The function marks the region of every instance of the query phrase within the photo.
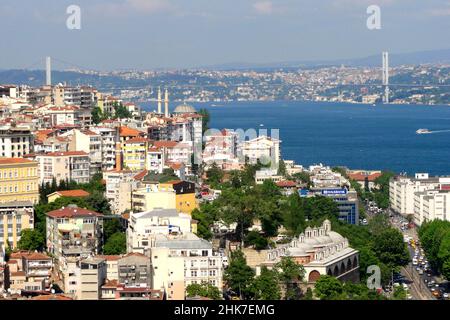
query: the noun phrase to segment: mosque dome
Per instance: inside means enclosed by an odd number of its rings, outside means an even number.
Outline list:
[[[174,109],[173,113],[179,113],[177,114],[186,113],[195,113],[197,112],[195,108],[190,105],[186,104],[181,104]]]

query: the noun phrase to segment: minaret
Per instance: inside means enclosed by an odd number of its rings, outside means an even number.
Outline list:
[[[158,105],[158,114],[161,114],[161,108],[162,104],[161,95],[161,90],[159,86],[158,91],[158,101],[157,99]]]
[[[165,106],[165,117],[169,117],[169,110],[168,106],[169,102],[169,96],[167,87],[165,90],[165,96],[164,100]]]
[[[47,86],[51,86],[51,57],[46,57],[46,84]]]

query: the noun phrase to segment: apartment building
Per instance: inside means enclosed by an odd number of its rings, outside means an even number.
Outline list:
[[[139,185],[138,180],[135,179],[136,173],[129,170],[112,170],[108,171],[103,171],[103,178],[106,183],[106,191],[105,196],[110,204],[113,213],[119,215],[127,211],[131,210],[132,206],[132,192]]]
[[[33,205],[37,203],[39,199],[38,163],[27,159],[17,158],[0,158],[0,203],[15,202],[13,201],[31,202]]]
[[[166,209],[159,208],[144,212],[131,213],[127,230],[127,252],[136,252],[144,254],[148,253],[153,243],[151,239],[157,234],[171,235],[191,232],[191,228],[192,221],[189,215],[181,214],[175,209]]]
[[[103,215],[97,212],[78,207],[75,205],[71,205],[46,213],[46,218],[47,226],[46,233],[47,251],[54,255],[57,261],[65,257],[77,257],[86,258],[92,254],[98,254],[101,249],[103,241]]]
[[[159,183],[159,187],[164,190],[175,190],[175,206],[178,212],[188,213],[191,214],[194,209],[198,208],[197,201],[195,195],[195,184],[191,182],[178,180],[174,180],[163,183]]]
[[[34,210],[33,203],[29,201],[15,201],[11,202],[0,203],[0,246],[8,246],[13,249],[16,249],[19,241],[22,230],[27,229],[34,229]]]
[[[156,235],[154,244],[151,250],[151,256],[153,268],[153,286],[155,289],[160,288],[167,294],[167,299],[172,300],[183,300],[185,297],[185,290],[188,285],[205,282],[215,286],[222,291],[222,278],[223,272],[222,257],[213,252],[211,243],[191,233],[187,233],[182,235],[176,236]]]
[[[116,164],[116,140],[118,140],[118,131],[116,128],[100,127],[91,127],[92,131],[100,135],[101,139],[101,149],[102,157],[101,155],[102,170],[111,170],[115,168]]]
[[[14,158],[18,158],[22,157],[26,154],[33,152],[34,138],[33,134],[31,132],[29,127],[19,127],[21,126],[14,127],[7,125],[0,127],[0,153],[1,157]]]
[[[49,126],[52,127],[64,125],[77,125],[79,106],[64,106],[58,107],[54,107],[49,107],[45,113],[49,120]]]
[[[90,179],[90,159],[88,153],[81,151],[71,151],[67,152],[54,152],[30,156],[30,158],[35,158],[39,165],[39,183],[51,183],[54,177],[57,181],[66,180],[72,180],[78,183],[87,183]]]
[[[91,174],[101,171],[102,165],[102,137],[97,133],[90,130],[83,130],[75,129],[63,135],[66,136],[70,139],[69,147],[69,151],[82,151],[88,154],[90,159],[90,168]]]
[[[431,177],[426,173],[417,173],[414,178],[405,176],[398,176],[391,179],[389,185],[389,194],[391,209],[404,216],[413,215],[414,213],[414,192],[421,192],[438,188],[441,183],[446,183],[449,178],[439,177]]]
[[[277,168],[280,160],[280,140],[273,138],[265,136],[260,136],[253,139],[246,141],[242,141],[239,146],[240,154],[243,159],[247,159],[250,164],[256,164],[258,161],[263,164],[267,164],[270,163],[272,168]]]
[[[150,257],[140,253],[133,252],[128,254],[121,257],[118,261],[118,283],[123,284],[128,287],[143,287],[152,288],[152,279],[151,275],[152,271]]]
[[[80,278],[80,293],[79,300],[100,300],[102,291],[101,288],[105,282],[107,273],[105,260],[97,257],[91,257],[81,261],[80,264],[81,273]]]
[[[414,221],[416,225],[421,225],[422,223],[431,221],[437,219],[446,221],[450,221],[450,188],[445,188],[443,189],[438,189],[415,192],[414,195]]]
[[[146,168],[147,156],[147,151],[149,147],[150,142],[148,139],[139,137],[129,139],[122,144],[123,160],[123,164],[124,168],[134,171],[141,171]]]
[[[144,187],[140,187],[132,193],[132,205],[133,211],[140,212],[150,211],[157,208],[170,209],[176,209],[176,192],[171,186],[167,186],[163,187],[158,183],[147,183]]]

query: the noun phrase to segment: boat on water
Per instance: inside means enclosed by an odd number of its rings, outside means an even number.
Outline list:
[[[263,124],[258,125],[261,127],[262,127],[265,125]]]
[[[426,134],[433,133],[427,129],[418,129],[416,132],[416,134]]]

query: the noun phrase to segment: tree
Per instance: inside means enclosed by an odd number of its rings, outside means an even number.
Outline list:
[[[207,178],[207,183],[211,184],[214,186],[216,186],[221,183],[222,180],[224,176],[224,174],[223,170],[219,168],[217,164],[214,162],[206,172]]]
[[[23,229],[21,232],[21,237],[19,241],[18,242],[18,248],[21,250],[36,251],[42,251],[45,246],[45,237],[39,230],[35,229]]]
[[[291,257],[283,256],[280,261],[275,265],[274,269],[278,270],[279,274],[279,281],[284,285],[285,291],[285,298],[289,300],[294,299],[300,299],[301,292],[298,286],[298,282],[302,281],[305,274],[305,270],[303,266],[295,262]]]
[[[256,231],[252,231],[248,233],[245,239],[246,246],[247,245],[253,245],[256,250],[262,250],[267,248],[268,244],[268,240],[261,235]]]
[[[209,129],[210,115],[209,111],[207,109],[203,108],[198,111],[198,112],[202,117],[202,134],[203,134]]]
[[[441,271],[443,276],[448,280],[450,280],[450,258],[443,263]]]
[[[120,118],[118,119],[131,118],[132,116],[133,115],[129,111],[122,103],[114,102],[114,104],[113,104],[115,112],[114,111],[114,116],[113,118],[115,119]]]
[[[284,161],[284,160],[281,159],[279,162],[278,167],[278,175],[285,176],[286,176],[287,172],[286,169],[286,165]]]
[[[125,233],[119,232],[117,232],[110,236],[110,237],[105,244],[103,248],[103,253],[106,255],[117,255],[126,253],[126,237]]]
[[[114,218],[112,219],[104,219],[104,224],[103,228],[104,232],[104,237],[106,243],[110,237],[114,234],[122,232],[123,230],[122,224],[120,222],[118,218]]]
[[[383,214],[378,214],[373,217],[369,222],[368,226],[370,231],[372,235],[378,235],[385,231],[385,230],[390,228],[390,224],[388,215],[381,213]]]
[[[282,224],[288,231],[292,236],[297,236],[304,231],[305,225],[305,211],[303,203],[298,193],[294,193],[290,195],[282,205]]]
[[[314,299],[313,294],[312,288],[308,287],[305,294],[302,298],[302,300],[312,300]]]
[[[191,284],[186,287],[186,291],[187,297],[202,297],[209,298],[215,300],[220,300],[221,298],[221,294],[218,288],[208,283],[202,283],[200,284]]]
[[[92,119],[93,123],[96,124],[100,123],[103,119],[104,120],[101,108],[97,107],[96,107],[91,111]]]
[[[342,298],[343,288],[342,284],[339,280],[334,277],[327,275],[321,275],[315,284],[315,295],[322,300],[337,300]]]
[[[292,176],[294,179],[299,181],[303,183],[304,185],[305,183],[308,189],[311,185],[310,174],[307,172],[300,172],[293,174],[293,176]]]
[[[405,243],[404,243],[402,234],[397,230],[393,228],[389,228],[378,234],[374,236],[373,241],[373,249],[376,255],[380,260],[391,268],[395,268],[398,266],[405,266],[409,261],[409,254]]]
[[[278,282],[278,274],[276,270],[269,270],[266,266],[262,266],[260,275],[255,278],[250,287],[250,290],[256,300],[279,300],[281,296],[280,288]]]
[[[249,287],[253,279],[255,274],[253,269],[248,266],[244,254],[240,249],[235,251],[231,252],[231,257],[229,265],[224,273],[224,279],[229,287],[234,291],[242,295],[249,294]]]
[[[394,300],[405,300],[406,298],[407,293],[403,286],[400,285],[395,287],[394,288],[393,296]]]

